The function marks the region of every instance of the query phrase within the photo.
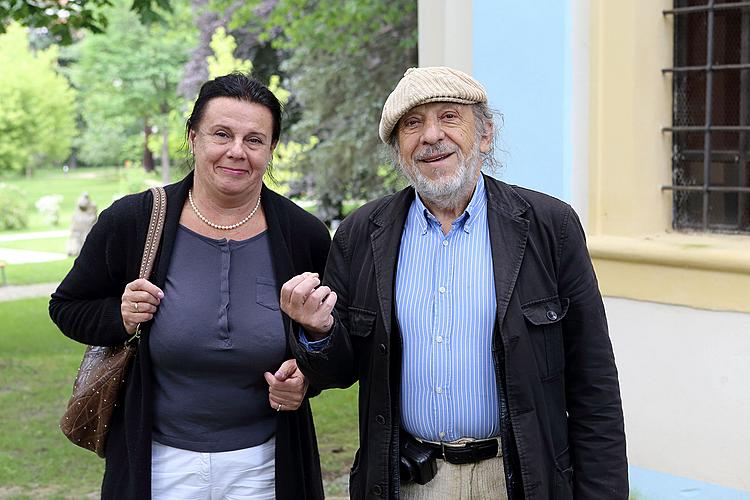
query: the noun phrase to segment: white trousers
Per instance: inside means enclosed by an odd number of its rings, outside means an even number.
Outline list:
[[[410,483],[401,485],[401,500],[496,500],[507,499],[503,461],[503,457],[495,457],[478,462],[460,465],[456,465],[437,459],[438,470],[436,476],[425,485]]]
[[[152,441],[152,499],[157,500],[201,500],[240,499],[275,500],[275,437],[265,443],[254,447],[234,451],[213,453],[200,453],[171,447]]]

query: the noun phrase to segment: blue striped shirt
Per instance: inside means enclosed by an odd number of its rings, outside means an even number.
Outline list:
[[[449,233],[444,236],[439,222],[417,196],[411,205],[403,231],[396,276],[396,313],[403,340],[401,391],[402,426],[415,437],[431,441],[452,441],[465,437],[480,439],[497,436],[500,429],[497,391],[491,345],[496,313],[496,301],[487,215],[487,202],[484,181],[480,176],[473,196],[464,213],[453,222]]]

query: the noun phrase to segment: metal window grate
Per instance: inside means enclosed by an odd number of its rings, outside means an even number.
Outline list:
[[[750,232],[750,1],[712,0],[675,0],[673,9],[662,12],[674,18],[674,67],[662,69],[663,73],[673,75],[673,124],[662,131],[673,134],[672,184],[661,188],[673,192],[673,225],[674,229],[735,232]]]

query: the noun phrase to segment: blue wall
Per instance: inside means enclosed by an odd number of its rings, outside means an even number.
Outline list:
[[[508,182],[539,190],[570,201],[571,172],[570,122],[570,24],[569,20],[570,0],[544,0],[532,2],[513,0],[473,0],[473,74],[488,90],[490,105],[505,115],[496,157],[504,165],[497,176]]]

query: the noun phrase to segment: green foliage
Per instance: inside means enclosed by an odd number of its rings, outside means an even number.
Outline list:
[[[126,0],[116,0],[104,11],[110,22],[106,33],[89,35],[67,53],[74,62],[70,75],[81,94],[81,113],[85,126],[80,145],[80,159],[89,164],[122,164],[125,160],[140,161],[154,127],[180,130],[182,123],[181,113],[174,113],[185,105],[175,92],[195,34],[189,5],[184,1],[177,1],[163,23],[144,25],[127,5]],[[170,139],[170,156],[177,153]]]
[[[20,189],[14,186],[4,183],[0,183],[0,228],[7,230],[20,229],[25,228],[28,224],[28,213],[29,209],[25,193]]]
[[[302,176],[311,178],[320,208],[319,215],[326,219],[342,218],[344,200],[376,197],[401,186],[403,182],[392,168],[384,168],[383,156],[377,133],[377,127],[383,102],[404,71],[417,63],[416,40],[416,0],[396,0],[385,2],[378,0],[320,0],[313,2],[306,0],[278,0],[264,25],[264,38],[273,40],[274,46],[286,55],[280,70],[291,77],[283,84],[292,92],[292,101],[300,110],[299,118],[290,130],[289,140],[305,143],[314,135],[320,142],[299,156],[296,167]],[[232,23],[234,27],[258,25],[257,14],[258,2],[248,2],[235,11]]]
[[[26,30],[16,25],[11,25],[5,34],[0,35],[0,119],[0,170],[30,171],[41,164],[64,161],[70,154],[72,138],[75,132],[74,111],[75,94],[65,78],[56,72],[57,51],[55,47],[34,53],[30,51]]]
[[[51,195],[46,195],[38,199],[35,204],[37,209],[46,219],[48,223],[54,226],[59,225],[60,217],[60,204],[63,200],[63,196],[58,194],[49,194]]]
[[[55,41],[64,44],[70,44],[81,31],[85,29],[95,33],[101,33],[107,25],[107,18],[102,8],[111,4],[110,0],[68,0],[64,1],[40,0],[0,1],[0,33],[4,32],[7,25],[14,20],[24,26],[44,30],[52,36]],[[137,13],[141,21],[146,24],[162,20],[160,13],[169,12],[171,8],[169,0],[133,0],[131,8]]]
[[[134,165],[128,163],[124,168],[120,170],[119,191],[122,195],[137,193],[148,189],[149,185],[147,181],[149,176],[138,163]]]
[[[209,71],[209,79],[213,79],[220,76],[236,71],[246,73],[251,73],[253,65],[251,61],[238,59],[233,56],[237,45],[233,36],[227,34],[223,27],[219,27],[215,32],[213,36],[210,44],[213,54],[207,58],[207,62]]]

